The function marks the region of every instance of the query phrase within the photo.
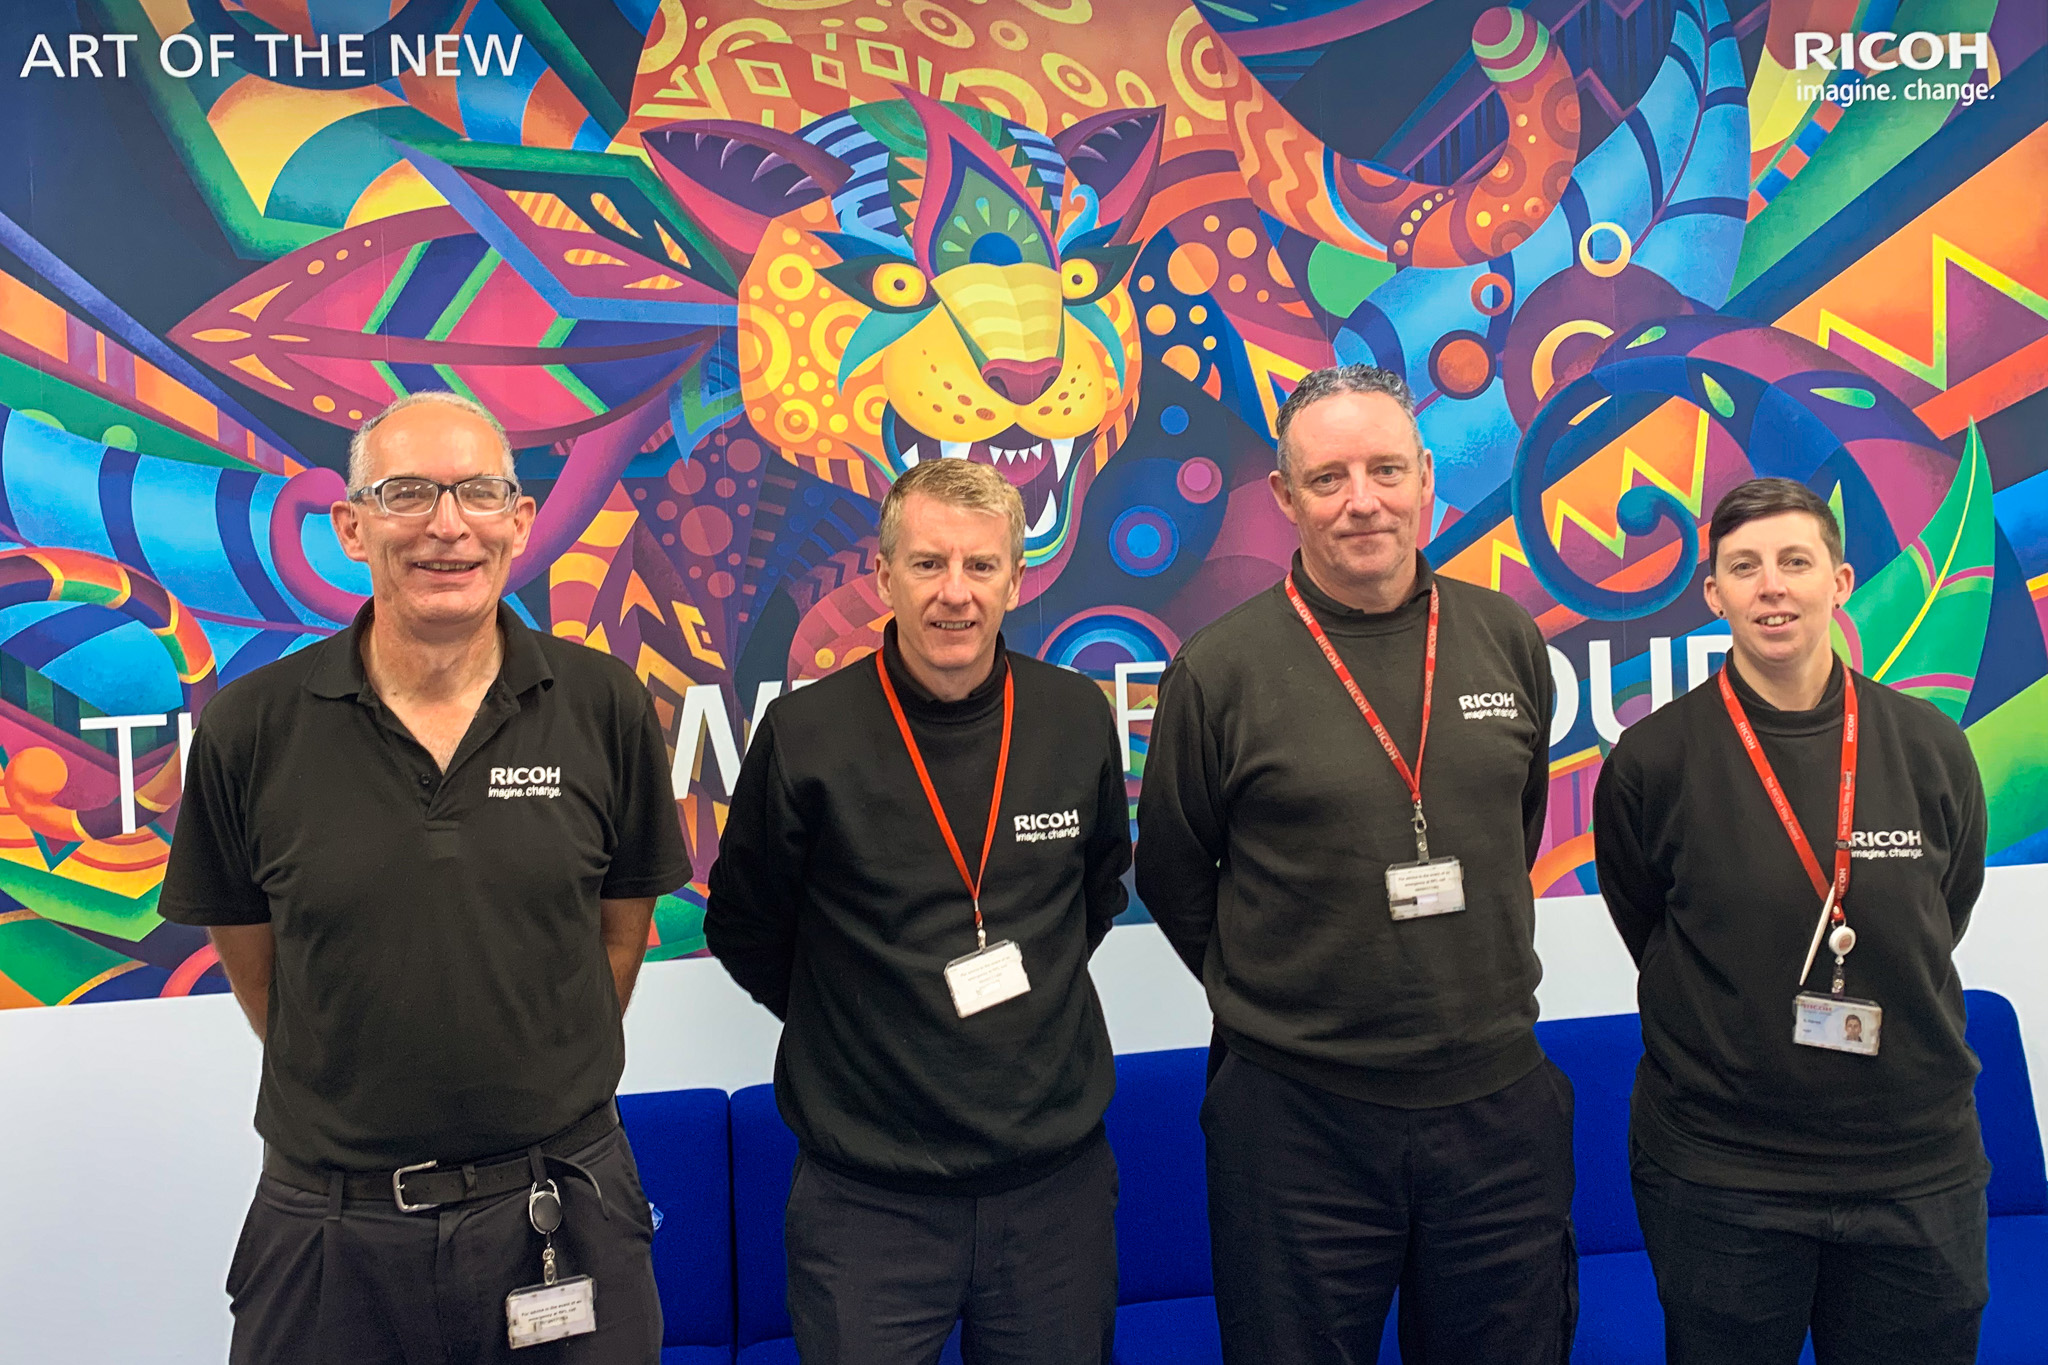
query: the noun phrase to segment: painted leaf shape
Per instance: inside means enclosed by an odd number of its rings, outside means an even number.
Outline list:
[[[1852,662],[1873,679],[1929,701],[1951,717],[1960,720],[1974,682],[1991,607],[1995,537],[1991,478],[1982,439],[1972,422],[1964,455],[1943,500],[1917,538],[1855,592],[1838,618]]]
[[[499,415],[517,448],[549,444],[597,428],[651,396],[701,355],[718,333],[713,325],[677,320],[627,320],[570,316],[539,292],[455,210],[436,207],[409,212],[333,235],[262,267],[175,326],[169,337],[215,371],[322,420],[351,427],[404,393],[448,388],[473,396]]]

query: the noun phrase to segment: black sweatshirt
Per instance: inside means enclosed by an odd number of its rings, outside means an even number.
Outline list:
[[[779,1108],[808,1156],[851,1177],[905,1192],[998,1193],[1049,1173],[1095,1138],[1114,1087],[1114,1056],[1086,962],[1127,902],[1120,878],[1129,864],[1129,813],[1120,745],[1105,695],[1089,678],[999,648],[991,677],[960,703],[938,702],[901,667],[893,621],[884,636],[891,678],[971,872],[979,863],[1000,746],[1005,674],[1015,676],[1014,730],[1005,793],[980,900],[989,942],[1016,941],[1031,985],[1029,993],[959,1019],[943,976],[946,964],[976,949],[971,905],[890,711],[871,657],[772,703],[746,754],[709,882],[706,943],[742,987],[785,1021],[775,1072]]]
[[[1978,1062],[1964,1040],[1964,998],[1951,958],[1982,885],[1987,825],[1982,784],[1965,734],[1934,706],[1851,673],[1838,662],[1823,699],[1813,711],[1777,711],[1745,684],[1727,662],[1741,703],[1823,869],[1832,875],[1840,761],[1843,677],[1854,676],[1861,714],[1850,875],[1843,908],[1859,938],[1845,961],[1846,994],[1874,1000],[1884,1011],[1878,1056],[1851,1055],[1793,1044],[1794,995],[1821,904],[1711,681],[1626,729],[1603,766],[1593,803],[1597,872],[1611,915],[1640,969],[1638,992],[1646,1052],[1636,1080],[1631,1134],[1640,1153],[1693,1183],[1753,1190],[1908,1197],[1952,1187],[1986,1172],[1972,1094]],[[1806,989],[1827,993],[1834,957],[1823,944]]]
[[[1295,558],[1295,583],[1409,763],[1416,760],[1429,589],[1441,589],[1439,660],[1422,784],[1431,855],[1462,860],[1466,910],[1395,923],[1385,894],[1385,868],[1415,860],[1409,791],[1288,600],[1283,584],[1261,593],[1189,639],[1162,680],[1139,809],[1138,892],[1180,956],[1202,979],[1226,1046],[1281,1074],[1350,1097],[1411,1109],[1454,1104],[1495,1092],[1538,1065],[1534,904],[1528,874],[1540,844],[1548,791],[1547,741],[1554,691],[1544,639],[1528,614],[1504,594],[1435,576],[1420,555],[1416,591],[1400,608],[1378,615],[1348,609],[1318,592]]]

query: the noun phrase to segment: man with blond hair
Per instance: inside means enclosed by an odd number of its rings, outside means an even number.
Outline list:
[[[737,982],[785,1022],[775,1073],[778,1102],[801,1150],[786,1214],[790,1314],[805,1365],[931,1365],[957,1320],[969,1365],[1109,1365],[1114,1324],[1116,1170],[1101,1120],[1114,1086],[1113,1054],[1086,963],[1127,900],[1119,879],[1129,862],[1128,809],[1121,752],[1107,700],[1089,679],[1004,649],[1000,621],[1019,601],[1025,521],[1018,492],[993,468],[959,459],[920,463],[895,483],[881,508],[879,589],[894,612],[881,651],[771,705],[748,749],[711,877],[705,937]]]
[[[264,1053],[255,1124],[266,1145],[262,1176],[228,1275],[235,1365],[322,1359],[499,1361],[523,1343],[555,1340],[548,1361],[653,1365],[661,1350],[661,1313],[649,1255],[650,1217],[613,1100],[625,1052],[621,1017],[635,983],[655,899],[689,877],[661,728],[645,691],[622,662],[530,629],[500,600],[536,510],[519,489],[503,429],[482,407],[451,393],[417,392],[369,420],[352,443],[348,497],[331,509],[342,549],[368,567],[373,593],[348,630],[234,681],[210,702],[195,734],[159,910],[171,922],[205,925]]]

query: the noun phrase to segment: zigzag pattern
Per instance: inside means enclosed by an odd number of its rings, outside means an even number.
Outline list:
[[[1630,447],[1624,446],[1615,503],[1634,486],[1631,476],[1640,475],[1644,481],[1671,494],[1697,519],[1702,511],[1708,428],[1708,415],[1702,410],[1697,417],[1697,427],[1689,489],[1680,487]],[[1568,519],[1620,559],[1625,556],[1627,536],[1617,523],[1611,532],[1593,520],[1561,495],[1556,502],[1550,524],[1550,537],[1553,545],[1562,548],[1563,526]],[[1606,515],[1613,521],[1614,513],[1610,510]]]
[[[1698,411],[1689,469],[1681,483],[1651,458],[1624,444],[1621,450],[1612,499],[1594,504],[1596,515],[1587,512],[1560,491],[1552,507],[1548,526],[1551,544],[1562,551],[1565,523],[1577,526],[1618,561],[1626,558],[1629,537],[1619,526],[1615,514],[1621,497],[1641,482],[1660,488],[1674,497],[1697,519],[1704,509],[1705,474],[1710,426],[1708,414]],[[1501,588],[1503,561],[1511,560],[1527,568],[1528,560],[1514,534],[1512,521],[1504,521],[1485,541],[1486,583],[1497,591]]]
[[[1950,332],[1948,312],[1948,264],[1953,264],[2040,317],[2048,320],[2048,299],[1936,233],[1930,237],[1933,273],[1929,311],[1930,319],[1930,360],[1922,361],[1905,349],[1825,309],[1820,312],[1817,343],[1827,348],[1833,336],[1842,336],[1935,388],[1946,391],[1950,386]]]

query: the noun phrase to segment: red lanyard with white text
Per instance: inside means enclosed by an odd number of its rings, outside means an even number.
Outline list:
[[[1854,676],[1843,670],[1843,720],[1835,854],[1832,884],[1826,876],[1734,690],[1726,663],[1718,674],[1719,690],[1737,733],[1816,892],[1832,904],[1831,922],[1838,926],[1845,922],[1844,902],[1850,875],[1855,788],[1859,738],[1859,711]],[[1836,994],[1841,991],[1838,954]]]
[[[1429,727],[1437,654],[1440,596],[1434,583],[1431,588],[1425,647],[1421,727],[1415,764],[1411,770],[1387,729],[1332,646],[1326,634],[1298,590],[1290,573],[1285,581],[1286,592],[1295,611],[1314,638],[1333,671],[1373,731],[1409,791],[1413,802],[1413,826],[1416,837],[1419,863],[1429,862],[1420,780]]]
[[[1014,715],[1014,673],[1005,668],[1001,746],[979,868],[971,875],[962,851],[935,788],[889,674],[880,651],[875,654],[881,684],[898,729],[919,778],[926,797],[952,859],[971,898],[978,949],[986,949],[986,936],[979,900],[996,829],[1006,777]]]

